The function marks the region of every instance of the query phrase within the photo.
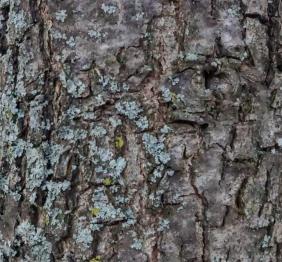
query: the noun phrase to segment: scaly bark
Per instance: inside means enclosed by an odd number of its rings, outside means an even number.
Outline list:
[[[150,261],[154,262],[201,261],[282,261],[281,157],[282,137],[282,115],[281,4],[279,0],[204,0],[200,1],[168,0],[110,0],[64,0],[0,0],[0,128],[0,261],[92,261]]]

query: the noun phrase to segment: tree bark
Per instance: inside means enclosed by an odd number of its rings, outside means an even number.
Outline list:
[[[115,261],[161,262],[204,261],[218,262],[229,261],[282,261],[282,205],[281,201],[282,133],[282,65],[281,0],[134,0],[64,0],[0,0],[0,192],[0,261],[67,261]]]

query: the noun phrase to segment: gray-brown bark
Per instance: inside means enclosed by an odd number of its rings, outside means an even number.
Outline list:
[[[280,0],[153,0],[64,0],[0,0],[0,128],[0,261],[139,261],[166,262],[189,261],[282,261],[282,220],[281,188],[282,106],[281,5]]]

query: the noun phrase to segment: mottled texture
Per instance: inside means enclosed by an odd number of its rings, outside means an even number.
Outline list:
[[[282,262],[282,256],[282,57],[281,0],[275,0],[6,0],[0,1],[0,262],[47,262],[52,261],[75,262],[130,261],[145,262],[225,262]]]

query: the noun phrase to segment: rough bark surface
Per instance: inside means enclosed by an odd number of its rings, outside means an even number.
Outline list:
[[[215,262],[234,261],[282,261],[282,177],[282,35],[280,14],[282,7],[280,0],[17,0],[0,0],[0,243],[0,261],[33,261],[37,262],[60,261],[72,262],[77,261],[128,261],[149,262],[208,261]]]

